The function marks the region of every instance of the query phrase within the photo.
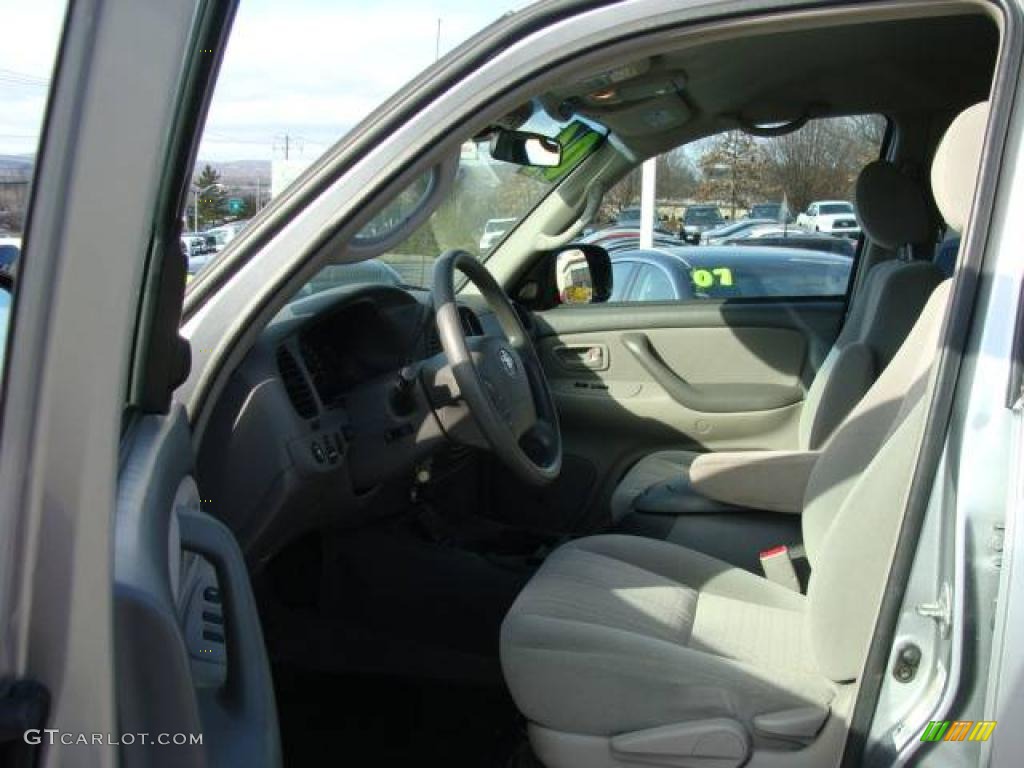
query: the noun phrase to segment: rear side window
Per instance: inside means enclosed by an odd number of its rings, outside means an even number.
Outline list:
[[[635,262],[629,261],[617,260],[613,259],[612,267],[613,279],[613,286],[610,301],[624,301],[626,298],[626,292],[630,279],[634,272],[636,266]]]
[[[644,264],[639,270],[636,280],[635,287],[631,292],[631,298],[636,301],[669,301],[677,298],[671,279],[666,272],[659,267]]]
[[[693,287],[692,298],[716,299],[784,298],[799,297],[827,297],[842,296],[849,279],[852,259],[837,259],[829,261],[792,257],[781,261],[762,261],[751,260],[737,266],[713,268],[698,268],[690,270],[690,282]]]
[[[673,276],[655,285],[654,268],[638,272],[628,296],[615,289],[611,300],[633,302],[842,297],[846,294],[860,232],[853,191],[861,169],[880,156],[888,122],[878,114],[811,120],[793,133],[764,139],[738,131],[727,132],[674,149],[657,159],[656,210],[659,222],[679,239],[659,249],[658,264],[671,268]],[[602,211],[602,225],[612,226],[623,211],[636,209],[640,202],[629,191],[640,189],[638,168],[605,196],[616,203]],[[643,262],[638,250],[611,252],[616,283],[620,275],[615,263],[625,258]],[[600,229],[588,237],[588,242],[602,245]]]

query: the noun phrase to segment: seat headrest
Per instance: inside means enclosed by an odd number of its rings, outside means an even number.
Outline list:
[[[937,205],[948,227],[962,233],[969,216],[977,180],[989,111],[989,102],[981,102],[967,109],[955,118],[947,130],[938,147],[932,162],[931,175],[932,191]]]
[[[868,164],[859,175],[856,186],[857,209],[862,228],[871,240],[886,248],[894,250],[905,245],[927,242],[930,238],[931,231],[926,194],[922,186],[888,162],[880,160]]]

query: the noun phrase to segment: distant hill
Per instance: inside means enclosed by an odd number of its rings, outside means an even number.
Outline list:
[[[243,160],[223,162],[199,160],[196,165],[195,173],[198,175],[206,165],[212,166],[221,176],[221,182],[227,186],[255,185],[258,178],[262,184],[269,185],[271,174],[271,162],[263,160]]]
[[[271,162],[266,160],[243,160],[223,162],[199,160],[196,167],[197,175],[208,163],[222,176],[222,181],[226,186],[239,185],[255,185],[258,178],[261,183],[269,186],[271,175]],[[36,158],[32,155],[8,155],[0,154],[0,175],[9,177],[30,176]]]
[[[7,176],[29,176],[34,166],[35,157],[31,155],[4,155],[0,154],[0,174]]]

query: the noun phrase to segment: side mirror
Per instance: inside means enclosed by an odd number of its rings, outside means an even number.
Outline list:
[[[562,159],[562,147],[556,139],[534,133],[499,129],[491,137],[490,152],[492,158],[506,162],[524,166],[551,168],[560,166]]]
[[[608,301],[612,293],[613,279],[610,257],[605,249],[595,245],[573,244],[554,251],[552,261],[554,282],[559,304],[585,304],[602,303]]]

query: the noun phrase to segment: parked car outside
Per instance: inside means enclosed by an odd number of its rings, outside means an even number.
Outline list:
[[[788,208],[784,203],[759,203],[751,206],[746,217],[748,219],[768,219],[774,222],[792,222],[794,218]]]
[[[614,226],[630,227],[639,229],[641,221],[641,208],[637,206],[631,206],[621,210],[616,217]],[[668,232],[663,227],[661,221],[655,212],[652,216],[652,222],[654,229]]]
[[[723,225],[725,220],[719,208],[714,205],[691,205],[685,211],[679,236],[683,241],[696,244],[700,242],[701,236],[704,232]]]
[[[795,248],[765,247],[706,246],[676,247],[623,251],[612,254],[613,282],[611,301],[639,302],[696,299],[739,299],[820,296],[843,296],[847,287],[852,261],[844,256],[830,253],[813,253]]]
[[[190,258],[204,254],[215,253],[217,249],[217,245],[215,236],[203,233],[193,233],[191,234],[182,234],[181,241],[186,254]]]
[[[795,226],[788,227],[772,225],[757,227],[725,240],[723,244],[743,246],[786,247],[826,252],[852,257],[856,250],[856,243],[854,239],[817,232],[811,232]]]
[[[202,234],[208,236],[212,236],[214,240],[214,249],[217,253],[229,243],[248,225],[249,219],[230,222],[207,230]]]
[[[635,227],[620,227],[616,226],[592,232],[577,241],[581,243],[599,245],[610,253],[625,250],[636,249],[640,247],[640,230]],[[675,236],[664,230],[655,230],[653,234],[653,240],[652,244],[656,247],[679,247],[679,241]]]
[[[482,252],[489,251],[514,225],[519,220],[515,218],[496,218],[486,221],[483,233],[479,242],[479,247]]]
[[[775,220],[767,218],[748,218],[739,221],[728,223],[714,229],[705,231],[700,237],[700,243],[708,245],[716,245],[721,244],[730,238],[739,236],[756,227],[775,224]]]
[[[22,241],[20,237],[14,236],[5,236],[0,238],[0,272],[9,275],[13,274],[17,261],[20,256]]]
[[[809,205],[808,209],[797,217],[797,225],[810,231],[821,232],[855,238],[859,236],[861,232],[853,204],[847,201],[834,200],[813,202]]]

